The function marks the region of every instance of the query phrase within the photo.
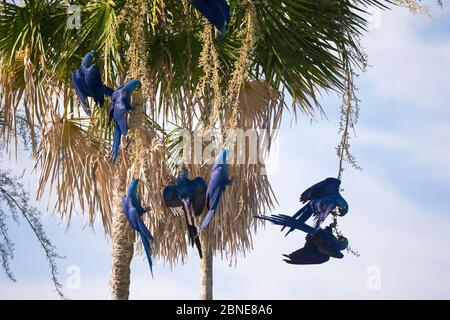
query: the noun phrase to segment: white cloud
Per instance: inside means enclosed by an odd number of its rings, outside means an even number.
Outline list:
[[[374,66],[362,77],[369,80],[374,91],[383,97],[410,105],[410,107],[436,111],[437,109],[448,114],[450,109],[441,107],[448,106],[448,70],[450,70],[450,38],[428,38],[423,35],[427,27],[433,27],[433,21],[428,17],[418,15],[414,16],[404,9],[393,9],[395,10],[382,12],[381,17],[380,28],[374,29],[362,40],[369,57],[369,64]],[[437,13],[436,19],[448,19],[450,10],[447,5],[444,12]],[[414,108],[404,110],[406,117],[408,112],[413,112]]]
[[[409,126],[399,127],[399,130],[385,129],[381,130],[371,126],[362,127],[358,129],[358,137],[354,140],[353,147],[357,150],[375,150],[383,154],[389,154],[405,165],[409,165],[416,168],[421,172],[442,183],[449,184],[450,174],[450,168],[449,164],[450,154],[450,148],[448,148],[448,137],[450,137],[450,122],[446,123],[436,119],[434,123],[426,122],[418,124],[412,122]]]

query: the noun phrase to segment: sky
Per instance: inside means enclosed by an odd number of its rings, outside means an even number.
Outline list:
[[[411,14],[405,9],[374,12],[374,26],[363,39],[363,45],[368,55],[370,68],[357,79],[361,110],[356,136],[351,141],[352,151],[363,170],[359,172],[348,167],[343,176],[344,197],[349,201],[350,212],[338,222],[352,247],[360,252],[360,258],[347,253],[342,260],[334,259],[324,265],[298,266],[285,264],[281,255],[303,247],[304,233],[295,232],[285,239],[278,227],[268,224],[254,236],[254,250],[238,258],[237,264],[232,266],[218,257],[214,260],[214,299],[450,299],[450,238],[446,235],[450,230],[450,145],[450,110],[448,103],[450,85],[447,79],[450,68],[450,9],[448,5],[443,9],[431,6],[432,18]],[[314,122],[301,116],[295,124],[285,120],[279,134],[278,168],[269,177],[279,203],[272,213],[294,214],[300,206],[298,199],[303,190],[318,181],[337,174],[338,164],[335,148],[339,141],[339,99],[333,94],[323,96],[322,105],[328,117]],[[110,244],[98,223],[94,233],[81,218],[76,218],[69,229],[56,217],[46,213],[43,221],[48,235],[65,259],[59,261],[60,280],[69,299],[109,299],[108,284],[111,263]],[[13,283],[0,273],[0,299],[58,299],[49,276],[48,266],[42,251],[25,222],[17,226],[10,223],[10,236],[16,244],[12,269],[18,281]],[[131,299],[199,299],[199,259],[193,248],[188,263],[171,268],[157,259],[154,268],[155,280],[151,279],[146,261],[142,256],[135,256],[131,268]],[[18,172],[32,164],[28,161],[17,164],[3,160],[2,167],[11,167]],[[33,195],[36,187],[36,177],[26,175],[25,186]],[[37,204],[45,213],[46,204]]]

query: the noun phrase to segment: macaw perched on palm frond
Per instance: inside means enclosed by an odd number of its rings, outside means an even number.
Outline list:
[[[112,160],[114,163],[119,153],[122,136],[126,138],[128,129],[127,112],[128,112],[134,109],[131,104],[131,98],[132,94],[142,83],[138,80],[130,80],[124,85],[116,89],[112,95],[112,99],[110,107],[110,121],[113,119],[115,123],[113,138],[113,143],[111,153]]]
[[[104,105],[104,95],[112,96],[114,90],[104,85],[101,76],[99,68],[95,63],[98,58],[98,54],[96,51],[92,50],[83,57],[80,67],[77,69],[72,71],[72,82],[79,100],[85,112],[90,116],[90,111],[87,105],[87,97],[92,97],[96,103],[101,107]]]
[[[226,32],[226,27],[229,22],[231,18],[230,13],[230,9],[226,0],[191,0],[191,3],[194,7],[197,10],[215,27],[223,34]]]
[[[177,176],[174,184],[166,187],[163,192],[163,197],[167,207],[175,208],[176,207],[182,207],[186,221],[188,229],[189,238],[192,245],[195,243],[199,253],[200,258],[203,258],[200,240],[198,236],[198,231],[195,222],[195,216],[201,215],[205,206],[206,198],[206,193],[207,187],[205,181],[200,176],[190,181],[187,167],[182,166]]]
[[[128,188],[127,193],[123,198],[122,203],[125,215],[131,227],[140,234],[142,242],[147,258],[152,276],[153,278],[152,262],[150,242],[154,239],[150,232],[142,220],[142,215],[149,210],[143,208],[140,200],[137,195],[137,187],[139,183],[139,179],[134,179],[130,184]]]
[[[234,181],[229,179],[228,174],[227,154],[227,150],[225,147],[218,155],[215,160],[215,162],[211,170],[211,174],[207,190],[207,194],[206,197],[208,213],[202,222],[200,228],[201,231],[207,227],[215,213],[219,205],[221,197],[226,188],[226,186],[232,183]]]

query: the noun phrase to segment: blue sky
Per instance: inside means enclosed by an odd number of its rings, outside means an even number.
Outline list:
[[[227,261],[215,260],[214,289],[215,298],[258,299],[367,299],[450,298],[450,241],[447,234],[450,229],[450,145],[450,109],[448,105],[450,85],[447,79],[450,69],[450,9],[448,5],[442,10],[432,6],[433,19],[412,15],[405,8],[376,13],[378,23],[363,40],[372,67],[358,78],[359,96],[362,100],[360,120],[357,129],[357,137],[352,140],[352,150],[364,171],[355,171],[349,168],[344,173],[343,184],[350,207],[350,214],[340,220],[341,227],[351,243],[362,255],[358,258],[347,253],[344,259],[317,266],[293,266],[283,263],[280,254],[292,252],[302,246],[305,237],[299,231],[286,239],[276,226],[268,225],[254,236],[254,251],[238,259],[237,264],[230,267]],[[329,118],[312,123],[304,117],[291,126],[287,119],[280,132],[279,168],[270,178],[280,204],[273,213],[294,213],[299,207],[298,196],[305,188],[323,178],[336,175],[338,163],[334,149],[340,139],[337,135],[339,98],[325,95],[322,104]],[[110,267],[110,245],[98,223],[94,234],[80,218],[76,218],[68,232],[56,216],[46,215],[44,221],[49,236],[66,258],[59,262],[60,278],[68,298],[107,299]],[[13,283],[0,275],[0,298],[12,299],[16,298],[49,299],[57,298],[49,277],[48,267],[41,249],[23,222],[19,227],[11,224],[10,231],[16,245],[12,267],[19,282]],[[176,298],[197,299],[199,290],[199,264],[197,254],[191,249],[191,260],[170,270],[162,261],[156,261],[154,282],[150,277],[147,264],[141,256],[133,258],[130,299],[165,299]],[[80,289],[69,289],[71,265],[80,269]],[[3,161],[2,166],[14,166],[18,172],[31,163],[27,161],[17,165]],[[36,184],[35,177],[26,178],[26,186],[33,194]],[[377,285],[371,286],[373,278]]]

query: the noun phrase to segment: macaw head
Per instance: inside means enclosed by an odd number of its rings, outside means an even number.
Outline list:
[[[141,86],[141,81],[139,80],[132,79],[125,84],[122,89],[123,90],[127,93],[130,94],[134,91],[139,87]]]
[[[215,163],[218,164],[226,164],[227,154],[227,149],[225,148],[223,148],[221,152],[216,156]]]
[[[88,67],[89,67],[95,63],[98,59],[98,54],[95,50],[91,50],[93,51],[90,51],[83,57],[82,62],[83,66]]]
[[[137,194],[137,187],[140,181],[139,179],[133,179],[128,188],[128,196],[136,196]]]
[[[337,214],[340,216],[345,216],[348,212],[349,209],[347,201],[341,196],[340,195],[337,199],[336,204],[337,202]]]
[[[183,164],[177,166],[177,175],[176,180],[179,181],[185,180],[188,179],[189,175],[189,173],[187,167]]]
[[[337,239],[337,249],[340,251],[347,249],[348,245],[348,240],[347,238],[343,236],[339,236]]]

